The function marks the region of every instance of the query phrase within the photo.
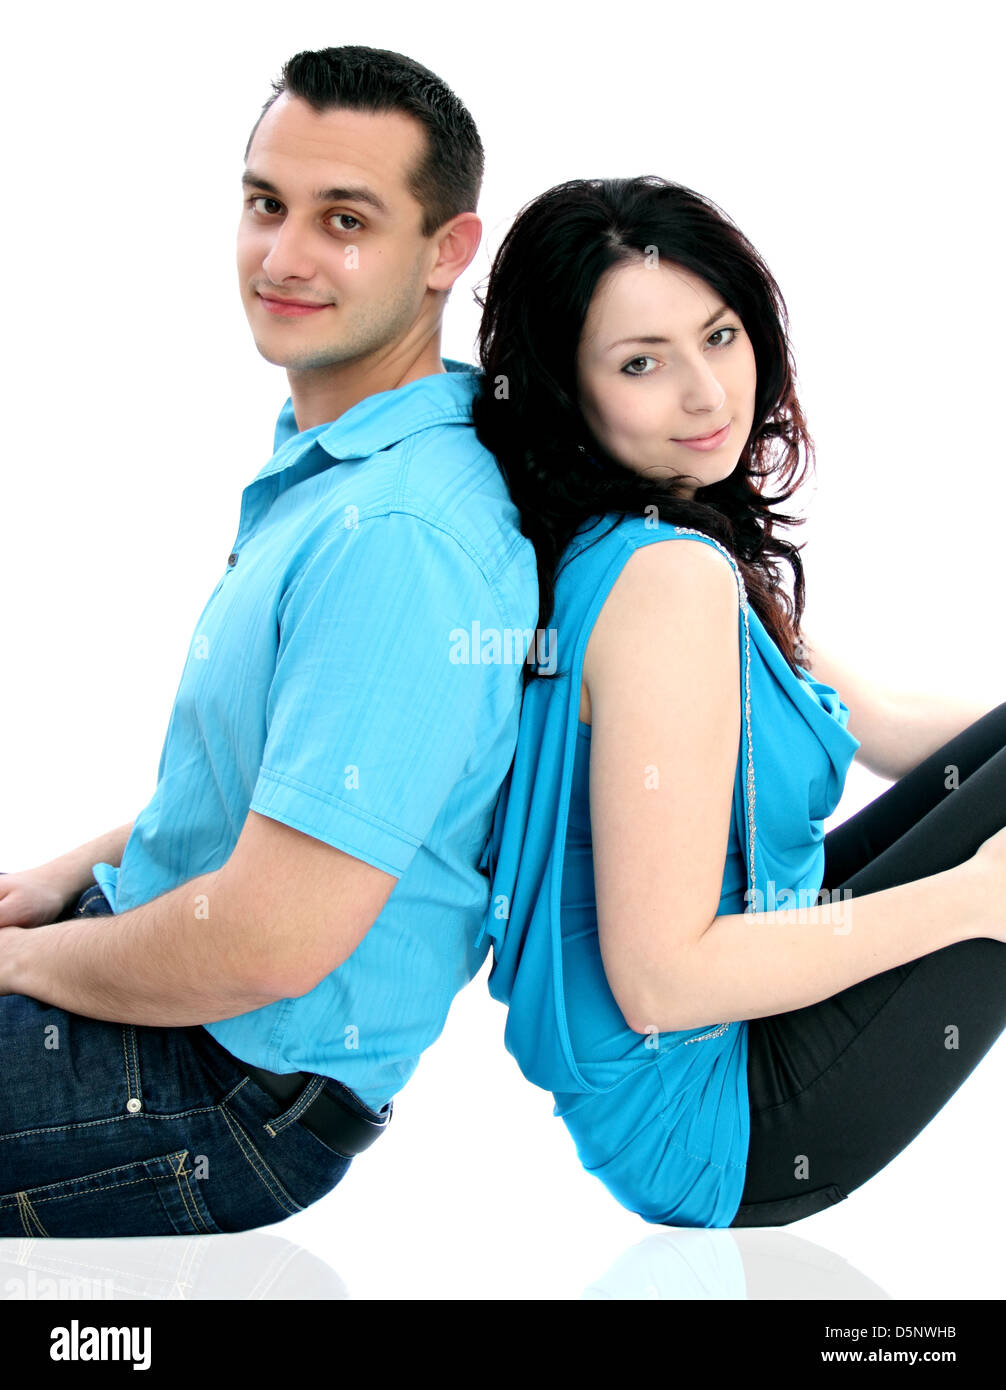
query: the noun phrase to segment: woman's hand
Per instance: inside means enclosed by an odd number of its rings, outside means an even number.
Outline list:
[[[855,760],[880,778],[895,781],[906,775],[933,753],[994,708],[988,701],[948,694],[908,691],[876,682],[841,659],[809,633],[804,625],[801,632],[813,666],[802,663],[819,680],[834,687],[850,710],[847,731],[861,743]]]
[[[1006,943],[1006,826],[983,842],[974,856],[963,867],[974,872],[973,889],[979,896],[980,908],[989,928],[981,934]]]
[[[38,870],[26,870],[21,872],[0,874],[0,928],[15,926],[26,928],[41,926],[62,920],[66,917],[66,898],[64,892]]]

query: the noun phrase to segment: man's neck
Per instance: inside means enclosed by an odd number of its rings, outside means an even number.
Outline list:
[[[439,332],[416,353],[413,345],[395,345],[386,354],[369,357],[361,361],[333,367],[303,370],[287,369],[291,398],[298,432],[335,420],[360,401],[378,393],[396,388],[423,377],[443,373]]]

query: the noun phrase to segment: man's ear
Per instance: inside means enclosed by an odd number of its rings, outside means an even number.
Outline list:
[[[434,235],[438,244],[438,254],[428,278],[428,288],[443,292],[448,291],[474,258],[482,238],[483,227],[480,219],[475,213],[463,212],[446,222]]]

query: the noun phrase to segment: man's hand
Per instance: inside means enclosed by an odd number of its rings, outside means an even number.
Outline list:
[[[0,875],[0,928],[13,927],[36,927],[62,920],[67,906],[67,900],[61,888],[55,885],[38,870],[28,870]]]

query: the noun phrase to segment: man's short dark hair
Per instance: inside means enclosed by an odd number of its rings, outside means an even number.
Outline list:
[[[484,152],[477,128],[468,110],[440,78],[413,59],[391,51],[355,45],[299,52],[286,62],[249,138],[245,160],[261,118],[283,92],[303,99],[319,112],[339,107],[375,113],[400,112],[417,120],[426,132],[426,151],[417,166],[410,171],[406,185],[424,210],[422,234],[427,237],[458,213],[476,210],[484,169]]]

